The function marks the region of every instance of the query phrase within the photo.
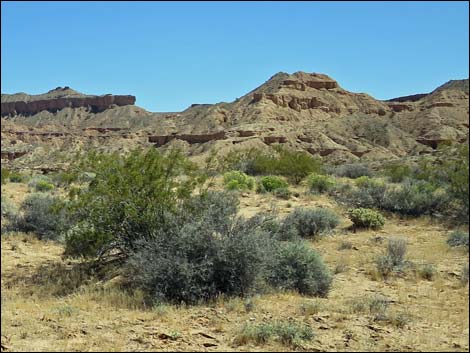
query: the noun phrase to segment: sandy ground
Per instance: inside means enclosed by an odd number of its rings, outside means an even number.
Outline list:
[[[125,294],[118,289],[118,280],[100,281],[87,278],[79,269],[78,262],[62,258],[63,247],[56,243],[40,241],[30,234],[14,234],[1,237],[1,323],[2,349],[17,351],[289,351],[296,350],[321,351],[469,351],[469,287],[460,282],[462,266],[468,261],[468,250],[448,247],[445,241],[451,230],[427,218],[405,220],[388,215],[384,229],[377,231],[368,230],[353,232],[349,229],[350,223],[345,216],[346,210],[324,196],[305,195],[305,188],[298,187],[299,196],[288,200],[280,200],[268,195],[258,195],[253,192],[240,194],[240,213],[248,216],[275,206],[282,216],[299,206],[332,208],[342,216],[342,224],[330,235],[310,244],[322,254],[326,263],[335,274],[332,289],[327,298],[311,298],[292,293],[276,293],[254,297],[249,308],[241,298],[221,298],[213,303],[192,307],[168,305],[146,308],[142,307],[142,293]],[[309,325],[315,333],[314,339],[300,347],[287,346],[275,341],[260,345],[250,342],[239,346],[235,338],[245,324],[256,324],[274,320],[285,320]],[[376,273],[374,261],[377,255],[384,251],[387,239],[393,236],[403,236],[408,242],[407,259],[418,265],[430,263],[438,270],[433,280],[427,280],[412,271],[384,280]],[[376,321],[372,314],[353,311],[353,304],[377,295],[387,296],[391,303],[388,309],[388,320]],[[27,194],[27,186],[20,184],[2,185],[2,195],[17,203]],[[349,241],[348,249],[338,250]],[[397,317],[404,318],[399,326]]]

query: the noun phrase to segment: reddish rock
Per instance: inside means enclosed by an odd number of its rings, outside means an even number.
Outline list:
[[[285,143],[287,142],[287,138],[284,136],[265,136],[263,139],[265,143],[269,145],[273,143]]]
[[[33,115],[41,111],[57,112],[57,111],[68,107],[72,108],[89,107],[94,112],[100,112],[105,110],[114,105],[119,106],[131,105],[135,104],[136,96],[126,95],[108,95],[104,96],[76,97],[37,100],[28,102],[19,101],[11,102],[1,102],[1,116],[28,115]]]

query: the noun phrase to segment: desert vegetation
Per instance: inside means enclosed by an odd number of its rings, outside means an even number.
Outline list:
[[[415,321],[427,325],[419,315],[420,298],[392,300],[385,295],[392,296],[394,286],[409,294],[411,287],[439,286],[445,291],[456,290],[452,298],[462,306],[462,293],[468,290],[468,218],[468,199],[460,194],[468,177],[462,169],[468,161],[460,149],[443,149],[441,160],[447,166],[444,172],[437,162],[424,161],[409,167],[390,164],[380,173],[365,165],[327,166],[308,156],[296,156],[302,167],[289,174],[283,160],[292,158],[295,153],[276,148],[271,154],[254,150],[229,154],[219,160],[217,170],[198,167],[179,151],[135,150],[127,154],[83,153],[74,167],[60,173],[28,176],[2,168],[2,196],[2,253],[25,248],[51,247],[56,252],[55,263],[35,268],[32,282],[19,282],[9,275],[8,283],[42,297],[52,296],[73,304],[59,304],[50,312],[65,323],[82,314],[76,298],[101,302],[110,307],[162,318],[169,329],[156,338],[172,347],[188,347],[185,328],[170,329],[176,318],[215,307],[237,323],[228,326],[218,321],[213,325],[226,327],[204,334],[206,347],[241,349],[245,347],[275,347],[290,350],[316,348],[325,330],[334,336],[351,334],[337,329],[338,322],[360,320],[365,328],[353,334],[362,335],[368,324],[378,330],[416,330]],[[349,291],[348,286],[373,289],[377,294],[359,297],[348,294],[341,300],[341,291]],[[452,269],[433,250],[453,252]],[[16,332],[15,345],[28,335],[27,331]],[[212,347],[207,336],[220,338]],[[303,303],[291,310],[288,305],[293,301]],[[389,340],[401,348],[398,337]],[[19,198],[8,191],[20,189]],[[424,302],[431,309],[434,299]],[[464,312],[468,313],[468,300]]]

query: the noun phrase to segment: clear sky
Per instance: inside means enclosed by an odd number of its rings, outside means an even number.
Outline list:
[[[131,94],[137,97],[136,104],[150,111],[180,111],[195,103],[214,103],[234,100],[260,85],[279,71],[291,73],[298,71],[325,73],[337,80],[342,87],[354,92],[365,92],[378,99],[386,99],[409,94],[429,92],[450,79],[468,78],[469,56],[469,6],[467,2],[207,2],[23,2],[1,1],[1,93],[26,92],[32,94],[43,93],[58,86],[68,86],[86,94]]]

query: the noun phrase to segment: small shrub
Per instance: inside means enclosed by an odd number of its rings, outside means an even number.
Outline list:
[[[434,278],[436,274],[436,270],[434,266],[431,264],[423,264],[419,269],[419,273],[420,277],[429,281],[432,281]]]
[[[276,321],[272,323],[263,323],[258,325],[246,324],[235,337],[234,342],[237,346],[249,344],[247,343],[252,342],[256,344],[264,344],[272,340],[276,340],[282,344],[296,348],[302,346],[303,342],[313,340],[314,334],[310,326],[304,324],[302,325],[292,322]]]
[[[27,185],[31,188],[36,191],[41,192],[52,190],[54,187],[51,180],[48,176],[42,175],[37,175],[33,177],[32,177]]]
[[[92,257],[97,256],[101,248],[110,241],[111,237],[106,233],[97,232],[93,226],[86,222],[75,224],[75,225],[67,230],[65,234],[65,248],[64,255],[72,257]]]
[[[447,240],[447,244],[452,247],[457,247],[461,246],[464,247],[469,248],[469,233],[466,233],[462,231],[453,231],[449,236]]]
[[[273,193],[276,197],[282,199],[286,200],[290,199],[290,198],[292,194],[289,190],[288,188],[278,188],[280,189],[275,189]]]
[[[376,260],[376,264],[378,272],[382,275],[383,278],[387,278],[391,273],[395,271],[400,270],[404,267],[405,263],[405,255],[407,250],[406,241],[401,238],[390,238],[387,245],[386,254],[378,257]]]
[[[302,294],[324,297],[328,294],[332,280],[331,274],[316,251],[310,248],[307,244],[296,242],[287,242],[280,247],[275,259],[269,272],[268,282],[275,287],[287,290],[296,290]]]
[[[16,172],[12,172],[9,177],[10,182],[15,183],[21,183],[25,181],[26,180],[26,176],[25,176],[20,173]]]
[[[41,180],[37,182],[35,186],[35,191],[40,192],[44,192],[49,191],[54,189],[54,185],[45,181]]]
[[[309,302],[305,302],[300,305],[299,310],[300,314],[310,316],[318,313],[325,309],[325,307],[321,302],[317,301],[307,301]]]
[[[350,302],[351,309],[353,313],[367,313],[373,315],[374,321],[381,321],[387,318],[387,310],[390,303],[389,299],[382,295],[374,295],[372,296],[363,298],[363,297],[355,299]]]
[[[335,183],[334,179],[326,175],[325,175],[312,174],[308,176],[307,182],[310,192],[315,193],[324,193],[329,191],[334,187]]]
[[[288,188],[288,183],[284,180],[281,178],[277,176],[265,176],[260,179],[260,186],[262,191],[271,192],[272,192],[277,189],[284,189]]]
[[[224,173],[223,180],[225,187],[229,190],[252,190],[254,186],[254,178],[250,177],[244,173],[239,171],[233,171]]]
[[[321,208],[313,209],[297,208],[286,217],[281,228],[280,233],[283,240],[289,240],[298,237],[305,238],[314,237],[321,233],[327,232],[336,227],[339,223],[339,217],[331,210]]]
[[[353,248],[353,244],[349,241],[342,241],[339,246],[338,249],[339,250],[349,250]]]
[[[364,228],[369,228],[378,229],[382,228],[385,223],[385,218],[378,212],[374,210],[363,208],[358,208],[356,209],[352,209],[348,210],[348,216],[351,220],[355,227]]]
[[[403,328],[412,321],[412,318],[408,313],[404,312],[399,312],[395,314],[389,314],[387,319],[388,323],[389,323],[398,328]]]
[[[27,232],[31,231],[36,233],[42,238],[58,240],[60,232],[65,222],[64,206],[65,204],[62,199],[41,193],[36,193],[28,196],[21,205],[20,210],[22,211],[23,215],[19,217],[15,225],[17,230]]]

